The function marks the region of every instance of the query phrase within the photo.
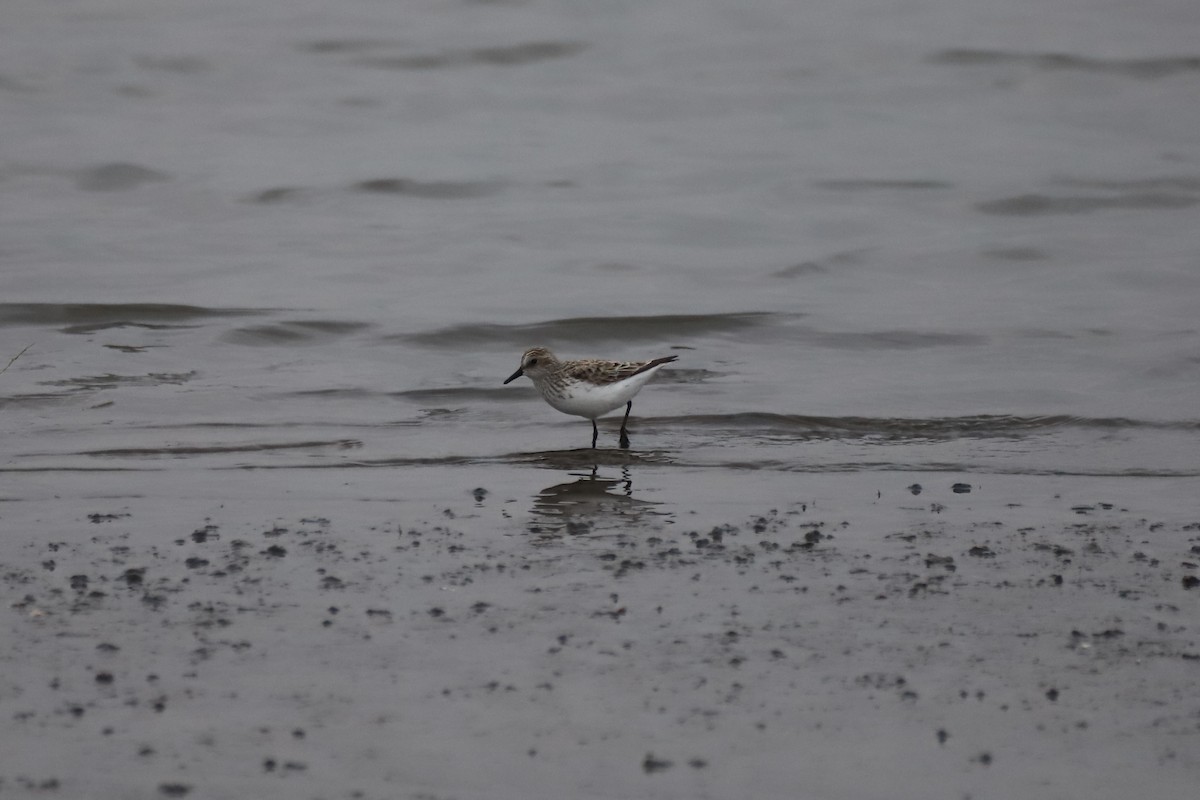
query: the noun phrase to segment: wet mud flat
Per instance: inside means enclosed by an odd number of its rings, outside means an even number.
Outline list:
[[[345,470],[22,477],[25,493],[7,492],[0,507],[0,579],[5,595],[0,662],[0,795],[16,797],[606,798],[793,797],[1188,797],[1200,775],[1200,514],[1186,502],[1189,481],[887,473],[848,475],[704,474],[654,466],[581,472],[491,466],[363,476]],[[663,509],[688,490],[694,502]]]

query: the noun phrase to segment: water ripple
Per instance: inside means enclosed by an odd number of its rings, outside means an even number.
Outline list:
[[[1161,192],[1136,192],[1107,197],[1079,196],[1056,196],[1037,193],[1026,194],[977,203],[975,209],[988,214],[1010,216],[1033,216],[1063,214],[1081,214],[1111,209],[1144,210],[1189,208],[1200,203],[1200,196]]]
[[[398,341],[430,347],[453,349],[500,343],[507,343],[515,347],[525,347],[540,341],[580,343],[609,342],[642,342],[654,340],[675,339],[736,332],[780,324],[799,315],[763,312],[744,313],[572,318],[517,325],[470,323],[414,333],[385,336],[384,341]]]
[[[237,328],[223,334],[222,339],[233,344],[255,346],[273,346],[307,344],[317,343],[350,335],[371,327],[368,323],[340,320],[289,320],[275,323]]]
[[[1120,417],[1096,418],[1068,415],[1019,416],[1007,415],[983,415],[943,418],[897,418],[827,417],[756,412],[642,418],[642,424],[696,429],[736,430],[762,434],[782,433],[820,435],[825,439],[831,434],[856,437],[870,436],[907,438],[1010,437],[1046,431],[1069,429],[1114,430],[1151,430],[1200,431],[1200,420],[1155,421]]]
[[[97,457],[125,457],[129,458],[167,456],[189,456],[236,453],[250,453],[289,450],[334,448],[339,450],[358,449],[364,445],[359,439],[336,439],[330,440],[287,442],[263,442],[243,444],[175,445],[157,447],[135,447],[102,449],[82,451],[76,454]]]
[[[364,56],[357,59],[358,64],[371,67],[399,70],[424,70],[470,66],[518,66],[573,56],[585,49],[586,44],[576,41],[534,41],[515,45],[456,50],[445,50],[433,53],[387,56]]]
[[[1146,80],[1157,79],[1190,72],[1200,72],[1200,56],[1187,55],[1121,59],[1117,58],[1100,58],[1064,53],[1027,53],[980,49],[947,49],[931,55],[928,60],[932,63],[950,65],[1010,65],[1025,66],[1044,71],[1069,70],[1115,75]]]
[[[256,315],[268,312],[261,309],[239,308],[209,308],[189,305],[150,303],[0,303],[0,326],[67,326],[62,329],[66,333],[84,334],[115,327],[140,327],[153,328],[182,327],[181,323],[187,323],[208,319]]]

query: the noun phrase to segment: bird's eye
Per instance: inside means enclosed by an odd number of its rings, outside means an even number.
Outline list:
[[[528,360],[527,365],[531,367],[537,366],[538,361],[539,360],[535,357]]]

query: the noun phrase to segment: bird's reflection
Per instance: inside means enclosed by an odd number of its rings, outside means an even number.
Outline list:
[[[532,511],[534,516],[529,530],[542,536],[556,537],[566,534],[583,534],[598,528],[622,527],[653,519],[656,523],[671,515],[658,509],[659,503],[640,499],[634,496],[632,470],[627,466],[620,467],[620,478],[600,474],[599,465],[593,465],[589,472],[574,472],[568,473],[574,480],[556,484],[545,488],[534,497]]]

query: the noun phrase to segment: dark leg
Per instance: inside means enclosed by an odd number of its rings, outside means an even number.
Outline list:
[[[627,424],[632,405],[632,401],[631,400],[627,402],[627,406],[620,430],[620,447],[627,450],[630,446],[627,430]]]
[[[595,421],[593,418],[592,422],[593,428],[592,449],[596,449],[598,434],[598,429]]]

